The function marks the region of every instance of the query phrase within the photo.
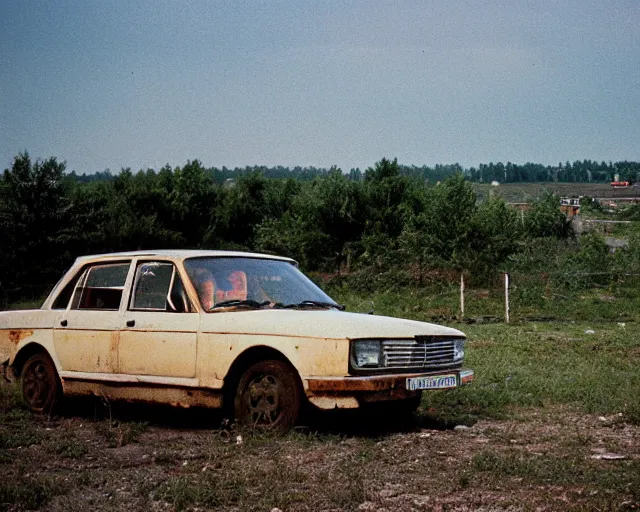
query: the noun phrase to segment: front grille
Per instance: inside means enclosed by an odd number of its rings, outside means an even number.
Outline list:
[[[431,337],[418,337],[414,339],[383,340],[382,344],[383,366],[387,368],[395,368],[429,370],[449,369],[461,366],[461,361],[453,362],[454,348],[454,339]]]

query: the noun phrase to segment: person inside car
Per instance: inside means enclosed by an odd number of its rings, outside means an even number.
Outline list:
[[[231,272],[223,282],[223,283],[227,285],[224,289],[220,286],[216,291],[216,303],[232,300],[247,300],[247,277],[245,272],[237,270]]]
[[[215,304],[215,289],[216,289],[214,277],[209,270],[202,268],[196,270],[192,278],[201,304],[205,311],[211,309]]]

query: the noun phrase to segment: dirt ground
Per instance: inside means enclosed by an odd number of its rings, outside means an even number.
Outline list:
[[[617,415],[600,418],[562,407],[515,410],[508,419],[480,421],[469,427],[448,425],[438,421],[437,411],[421,409],[416,416],[404,422],[355,411],[315,414],[294,432],[281,437],[234,431],[211,412],[121,405],[111,406],[89,401],[73,401],[57,417],[34,416],[18,407],[3,411],[0,427],[0,509],[12,511],[34,509],[58,511],[95,510],[297,510],[301,511],[538,510],[640,510],[640,427],[626,424]]]

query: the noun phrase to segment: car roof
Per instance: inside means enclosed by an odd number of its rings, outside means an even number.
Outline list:
[[[162,257],[182,259],[201,257],[242,257],[267,259],[284,261],[292,263],[296,263],[296,261],[290,258],[260,253],[255,253],[236,251],[208,250],[202,250],[196,249],[192,250],[186,249],[164,249],[162,250],[144,250],[124,252],[117,252],[91,255],[81,256],[76,259],[76,263],[83,263],[89,261],[118,259],[123,258],[146,257]]]

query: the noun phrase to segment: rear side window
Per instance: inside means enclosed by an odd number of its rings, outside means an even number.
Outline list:
[[[78,310],[119,310],[123,292],[130,265],[129,262],[93,266],[87,268],[78,282],[75,289],[71,309]]]
[[[52,305],[52,309],[66,309],[73,294],[78,281],[83,274],[83,270],[77,272],[73,279],[69,282],[59,294],[56,298]]]

